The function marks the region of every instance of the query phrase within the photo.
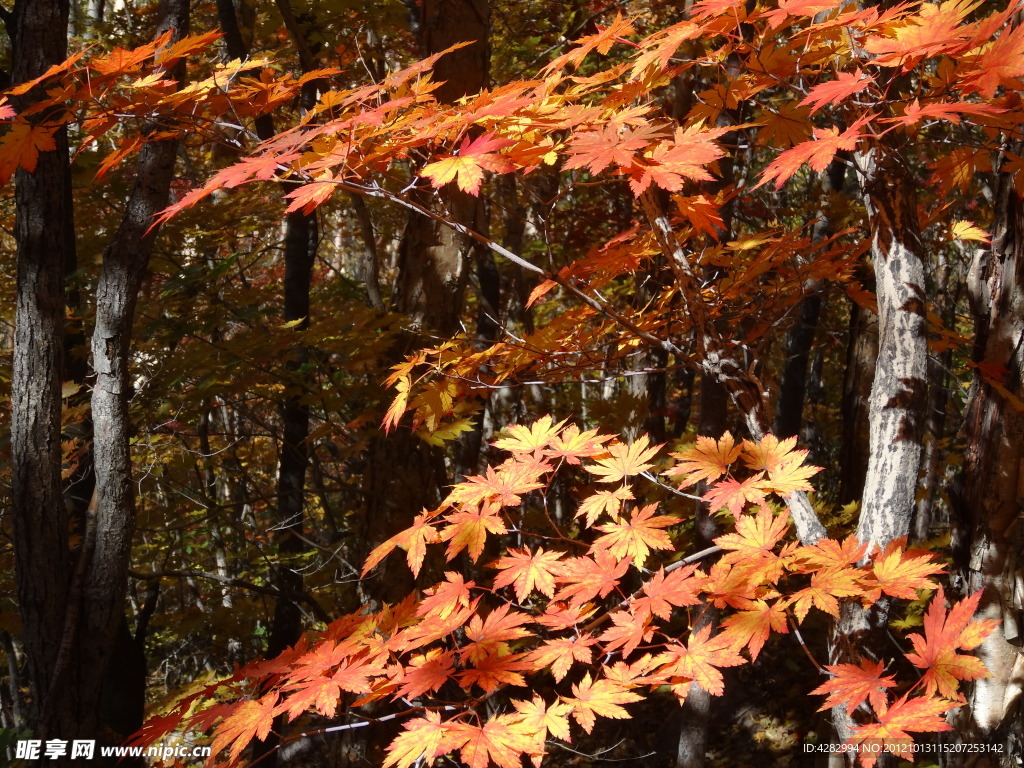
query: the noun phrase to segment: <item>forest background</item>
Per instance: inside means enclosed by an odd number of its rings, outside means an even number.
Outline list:
[[[630,760],[677,766],[843,762],[838,746],[857,747],[865,765],[889,763],[884,749],[943,766],[1021,764],[1024,446],[1022,228],[1024,37],[1016,5],[955,0],[934,3],[566,2],[291,0],[18,0],[6,3],[0,172],[4,195],[4,429],[0,724],[6,750],[19,739],[124,741],[209,743],[223,762],[424,765],[446,756],[476,768]]]

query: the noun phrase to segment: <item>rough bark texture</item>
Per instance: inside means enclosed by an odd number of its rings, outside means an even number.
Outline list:
[[[447,337],[456,331],[467,278],[467,262],[472,245],[468,238],[440,223],[419,215],[413,215],[407,224],[399,257],[399,274],[395,292],[397,311],[407,314],[416,330],[434,330]],[[434,67],[434,78],[445,83],[434,92],[439,101],[449,103],[482,89],[488,82],[489,42],[489,10],[487,0],[424,0],[419,10],[417,29],[422,55],[432,55],[460,42],[473,41],[470,45],[443,56]],[[462,192],[452,184],[438,193],[440,211],[446,217],[482,232],[484,209],[480,199]],[[430,206],[430,199],[417,201]]]
[[[965,765],[1018,765],[1024,751],[1024,722],[1021,707],[1024,678],[1024,656],[1021,652],[1022,630],[1021,554],[1024,550],[1024,529],[1019,516],[1024,495],[1024,418],[979,372],[972,383],[962,434],[966,445],[962,497],[956,500],[963,516],[954,540],[966,594],[984,590],[979,617],[1000,620],[1000,626],[977,650],[991,677],[975,682],[957,722],[962,734],[971,740],[1002,745],[1002,753],[989,755],[990,762]],[[971,303],[976,325],[975,361],[1007,369],[1003,386],[1020,399],[1024,394],[1024,208],[1008,173],[1002,173],[997,187],[995,228],[991,249],[977,251],[970,270]]]
[[[147,143],[140,152],[135,182],[119,227],[105,252],[96,291],[96,318],[92,341],[93,363],[96,377],[92,396],[96,490],[95,520],[86,529],[86,550],[91,549],[82,596],[81,657],[77,662],[90,672],[88,685],[97,685],[103,677],[119,634],[130,643],[123,616],[127,573],[136,516],[130,449],[131,425],[129,413],[129,394],[132,388],[129,367],[135,306],[158,230],[151,228],[154,216],[167,206],[178,144],[174,139]],[[174,29],[173,40],[188,34],[189,0],[160,0],[157,34]],[[118,692],[125,700],[137,698],[137,694]],[[131,728],[134,718],[125,718],[122,727]]]
[[[28,672],[34,706],[28,721],[42,737],[55,732],[68,739],[93,723],[74,723],[74,712],[84,698],[76,675],[57,672],[68,665],[60,661],[62,646],[53,639],[63,637],[73,563],[68,547],[68,522],[61,491],[61,385],[64,377],[63,338],[65,321],[64,276],[66,247],[73,239],[68,208],[70,202],[67,132],[62,129],[55,134],[56,150],[40,154],[35,173],[16,172],[16,237],[18,252],[17,301],[12,380],[11,446],[16,575]],[[14,6],[12,83],[28,81],[65,58],[69,5],[67,0],[19,0]],[[19,111],[34,101],[35,91],[14,101]]]
[[[860,158],[863,192],[869,217],[878,307],[879,347],[869,404],[870,450],[857,535],[872,550],[909,533],[914,506],[921,452],[921,437],[926,393],[927,357],[924,274],[917,233],[917,214],[912,184],[896,158],[877,151]],[[856,662],[859,654],[884,644],[888,606],[884,600],[866,611],[855,603],[844,603],[830,643],[830,664]],[[844,707],[833,709],[833,722],[841,742],[850,738],[853,722]]]
[[[924,267],[919,250],[916,209],[912,184],[898,163],[884,157],[866,159],[864,190],[871,226],[872,247],[879,314],[879,351],[869,403],[870,451],[857,537],[873,548],[908,533],[914,506],[921,451],[921,442],[927,383],[927,352]]]
[[[407,221],[399,251],[398,275],[393,295],[394,309],[408,316],[410,332],[406,338],[406,349],[396,350],[400,355],[419,345],[433,343],[426,335],[435,330],[445,337],[458,330],[473,243],[452,228],[415,213]],[[368,453],[365,487],[367,502],[362,537],[363,554],[410,523],[415,515],[438,501],[448,479],[442,454],[402,428],[391,435],[374,440]],[[421,3],[408,3],[422,56],[432,55],[460,42],[473,41],[468,45],[442,57],[435,66],[435,78],[446,83],[434,92],[440,102],[451,102],[484,88],[488,81],[489,45],[489,5],[487,0],[425,0]],[[485,209],[480,200],[449,185],[435,194],[421,195],[416,202],[478,232],[486,232]],[[377,573],[376,580],[365,585],[367,594],[378,600],[393,602],[408,594],[412,577],[402,568]],[[464,469],[474,462],[464,456],[460,459]]]

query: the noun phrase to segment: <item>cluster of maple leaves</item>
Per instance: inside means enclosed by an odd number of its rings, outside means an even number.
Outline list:
[[[531,426],[512,425],[494,445],[510,454],[503,463],[454,486],[442,504],[375,549],[364,564],[364,576],[398,549],[417,575],[436,546],[450,563],[464,553],[475,564],[487,548],[489,537],[521,536],[525,546],[510,548],[487,566],[493,577],[475,581],[452,569],[419,597],[342,618],[274,660],[256,662],[188,696],[169,714],[150,722],[147,739],[177,727],[215,729],[213,747],[234,762],[253,738],[265,738],[278,715],[293,720],[310,711],[331,718],[343,713],[360,723],[359,708],[385,700],[405,719],[403,732],[390,744],[384,765],[404,768],[455,752],[470,768],[516,768],[525,753],[539,766],[549,739],[572,741],[572,722],[589,734],[599,718],[629,718],[625,706],[664,686],[682,702],[694,684],[717,696],[724,692],[723,669],[755,661],[771,633],[788,633],[816,609],[838,619],[841,599],[870,605],[884,597],[916,600],[919,590],[937,589],[931,577],[943,570],[932,555],[896,541],[869,556],[853,537],[803,546],[787,540],[788,514],[777,500],[810,488],[808,480],[819,468],[804,465],[806,453],[770,435],[758,442],[703,438],[662,461],[645,436],[630,444],[544,416]],[[994,621],[972,621],[978,594],[947,609],[940,589],[924,617],[924,634],[912,634],[906,660],[922,672],[912,683],[899,683],[880,660],[826,667],[830,679],[812,692],[828,696],[822,708],[841,706],[863,711],[854,741],[875,740],[895,748],[912,743],[911,733],[949,730],[942,714],[960,704],[959,684],[986,675],[980,661],[961,652],[973,649],[993,630]],[[669,482],[681,489],[705,483],[704,501],[734,521],[733,530],[717,538],[711,566],[680,556],[674,540],[684,521],[637,497],[642,484],[655,490]],[[580,499],[571,531],[549,517],[549,531],[530,536],[520,523],[559,473],[581,473],[593,479],[589,494]],[[702,621],[707,606],[719,608],[719,621]],[[491,701],[500,691],[504,697],[496,715]],[[864,752],[864,765],[871,765],[878,754]]]
[[[530,427],[512,427],[496,445],[511,454],[506,462],[455,486],[445,502],[371,553],[367,571],[400,547],[417,574],[433,548],[476,562],[496,537],[518,537],[521,543],[493,561],[494,578],[478,583],[453,570],[418,599],[342,618],[318,638],[192,694],[150,726],[150,734],[181,726],[216,727],[215,746],[236,759],[249,741],[267,735],[275,716],[337,715],[343,698],[352,717],[371,702],[389,701],[408,717],[386,760],[400,768],[455,752],[473,768],[517,765],[523,753],[539,760],[548,738],[571,739],[571,722],[590,732],[598,717],[622,718],[645,691],[666,685],[682,700],[694,682],[714,694],[722,691],[721,669],[754,660],[772,632],[786,633],[813,609],[837,617],[841,600],[915,599],[941,569],[931,556],[895,542],[872,554],[851,539],[800,546],[785,539],[789,524],[772,499],[808,489],[812,471],[789,441],[700,440],[665,468],[655,465],[657,450],[641,437],[631,445],[544,418]],[[799,298],[805,279],[848,275],[865,243],[821,242],[781,229],[717,243],[726,192],[704,194],[686,186],[709,180],[726,151],[721,139],[743,130],[757,147],[779,152],[750,187],[782,187],[805,166],[820,172],[842,152],[885,147],[885,141],[971,118],[990,148],[1019,128],[1024,29],[1012,21],[1015,5],[971,21],[978,4],[964,0],[864,8],[810,0],[755,7],[727,0],[694,3],[690,18],[637,40],[631,21],[619,17],[548,64],[535,80],[507,84],[446,106],[434,101],[429,58],[370,85],[330,88],[296,124],[178,197],[163,215],[168,218],[221,190],[283,178],[306,181],[289,192],[289,210],[312,211],[342,189],[411,206],[409,188],[450,184],[478,195],[488,174],[527,173],[544,165],[624,180],[638,197],[654,186],[672,194],[674,237],[693,252],[694,264],[721,268],[728,277],[701,295],[717,318],[768,272],[777,276],[765,311],[746,341],[756,338]],[[16,103],[37,84],[48,94],[21,111],[0,103],[0,119],[11,125],[0,140],[0,182],[20,168],[31,171],[62,125],[81,124],[82,146],[110,146],[98,170],[105,174],[148,142],[174,134],[250,147],[238,124],[290,102],[305,82],[340,77],[333,69],[293,77],[276,72],[268,59],[222,62],[180,88],[163,74],[178,60],[208,48],[218,36],[210,34],[105,53],[80,53],[36,79],[6,92]],[[452,434],[469,424],[458,408],[473,387],[442,373],[494,370],[493,384],[535,365],[552,343],[581,352],[625,326],[647,336],[684,338],[691,331],[670,290],[642,310],[612,313],[598,302],[567,310],[526,342],[481,350],[459,339],[419,353],[395,370],[391,382],[399,392],[384,422],[394,428],[408,409],[430,437],[444,427]],[[906,659],[923,673],[912,685],[900,685],[881,659],[830,667],[824,702],[864,713],[855,740],[907,741],[910,733],[947,729],[942,714],[958,704],[958,684],[985,674],[969,652],[993,627],[971,619],[977,595],[947,608],[940,590]],[[677,557],[674,532],[686,522],[638,498],[637,477],[649,483],[655,469],[681,489],[705,482],[704,500],[735,518],[734,531],[717,538],[718,558],[707,568]],[[659,250],[651,233],[640,226],[556,274],[546,274],[531,299],[537,301],[555,286],[581,285],[594,294]],[[580,499],[573,530],[527,531],[518,517],[559,474],[583,471],[601,488]],[[720,74],[681,123],[660,113],[657,90],[689,70]],[[964,189],[987,153],[960,148],[925,158],[939,190]],[[530,679],[552,678],[558,694],[516,696]],[[721,116],[741,103],[751,105],[746,124],[718,127]],[[950,224],[949,239],[985,240],[971,221]],[[694,630],[705,604],[722,610],[722,620]],[[1006,151],[1002,170],[1022,179],[1023,159]],[[487,718],[482,705],[502,691],[506,710]],[[593,66],[617,44],[631,54]],[[242,698],[192,711],[228,691]],[[125,131],[127,115],[147,130]],[[938,220],[922,209],[921,222]]]

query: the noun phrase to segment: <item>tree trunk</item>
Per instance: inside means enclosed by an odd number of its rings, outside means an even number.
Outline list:
[[[139,705],[144,696],[145,664],[129,634],[124,616],[127,573],[135,521],[135,503],[130,448],[129,394],[132,388],[129,366],[135,306],[158,230],[150,229],[154,218],[167,205],[179,141],[168,139],[147,143],[140,152],[136,178],[120,226],[104,253],[96,295],[96,318],[92,341],[92,354],[96,377],[92,398],[96,492],[95,519],[87,521],[83,551],[89,556],[82,604],[81,673],[91,687],[103,679],[117,642],[120,646],[125,675],[115,685],[107,684],[107,719],[118,732],[109,737],[122,740],[141,724]],[[157,35],[173,29],[172,42],[188,34],[190,0],[160,0]],[[181,68],[172,75],[181,80],[184,73]],[[147,130],[156,131],[160,126],[149,126]]]
[[[77,710],[99,691],[80,691],[78,675],[68,673],[67,649],[54,638],[64,638],[73,560],[68,547],[69,523],[62,496],[61,390],[64,374],[63,338],[65,323],[64,271],[67,247],[74,239],[69,208],[70,198],[67,131],[61,128],[55,135],[56,150],[40,154],[34,173],[19,169],[16,176],[17,297],[12,382],[11,447],[16,576],[33,710],[27,719],[39,739],[51,734],[67,739],[84,734],[96,723],[90,713],[83,723],[76,722]],[[12,83],[17,84],[35,78],[66,57],[69,0],[18,0],[13,10]],[[20,112],[29,106],[40,94],[37,89],[12,101]]]
[[[898,156],[876,152],[860,158],[863,190],[869,219],[878,306],[879,341],[877,362],[869,403],[869,456],[857,536],[871,551],[909,533],[920,464],[922,427],[926,395],[927,357],[924,266],[920,254],[913,184],[900,164]],[[871,647],[884,647],[888,605],[884,601],[865,611],[858,603],[844,602],[830,642],[830,663],[857,663],[851,656]],[[853,723],[844,706],[832,710],[837,734],[843,742],[851,736]]]
[[[1019,515],[1024,497],[1024,416],[994,388],[991,377],[1006,371],[1001,384],[1019,399],[1024,396],[1024,206],[1008,173],[1000,173],[996,197],[996,219],[991,250],[977,250],[969,274],[970,299],[976,326],[975,362],[990,369],[976,369],[965,414],[962,435],[966,446],[962,478],[963,494],[956,502],[962,514],[954,543],[966,595],[984,589],[979,616],[999,620],[1001,625],[976,651],[990,673],[988,678],[976,681],[967,694],[969,706],[961,710],[957,724],[970,741],[1001,745],[1002,752],[988,755],[994,761],[975,765],[1019,765],[1024,745],[1024,722],[1021,715],[1024,656],[1021,651],[1023,608],[1022,604],[1020,552],[1024,551],[1024,530]]]
[[[398,274],[394,294],[394,309],[408,316],[410,331],[400,355],[424,341],[424,335],[435,331],[447,338],[458,330],[468,272],[467,267],[475,247],[470,240],[451,228],[417,213],[408,218],[399,249]],[[409,523],[425,507],[429,508],[441,499],[441,489],[448,480],[441,453],[407,431],[403,430],[374,439],[369,449],[365,484],[367,504],[362,535],[362,555]],[[434,67],[434,79],[445,83],[434,92],[439,101],[449,103],[480,90],[488,83],[489,41],[489,5],[487,0],[427,0],[409,5],[422,56],[430,56],[461,42],[473,42],[440,58]],[[418,203],[437,210],[446,218],[486,233],[485,209],[480,200],[449,185],[440,191],[418,195]],[[364,587],[374,599],[392,602],[408,594],[412,578],[404,569],[389,569]],[[459,462],[466,469],[476,462],[464,450]]]

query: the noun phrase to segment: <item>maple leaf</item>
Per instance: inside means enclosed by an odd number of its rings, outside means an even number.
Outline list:
[[[604,597],[619,586],[619,581],[629,568],[630,562],[629,558],[618,560],[605,549],[594,552],[594,557],[578,557],[563,561],[559,564],[558,581],[564,584],[554,598],[558,600],[570,599],[570,606],[579,606],[597,596]]]
[[[976,657],[958,654],[956,650],[970,650],[978,646],[998,625],[998,620],[970,621],[976,612],[982,592],[977,592],[952,606],[948,614],[945,610],[945,595],[941,586],[925,614],[923,622],[924,636],[916,633],[908,636],[916,651],[905,655],[914,666],[925,670],[922,677],[926,694],[932,695],[937,691],[941,697],[952,699],[958,697],[958,681],[972,681],[989,676],[982,661]]]
[[[599,537],[593,544],[593,551],[608,550],[616,559],[631,558],[638,569],[642,567],[651,549],[662,550],[672,550],[673,545],[667,533],[661,529],[681,522],[680,518],[665,515],[653,517],[658,505],[655,503],[634,511],[627,522],[619,520],[615,522],[597,526],[597,530],[605,532],[604,536]]]
[[[565,420],[554,424],[551,415],[539,418],[530,428],[520,425],[512,425],[502,430],[507,437],[500,438],[492,443],[495,447],[515,453],[531,453],[544,450],[565,424]]]
[[[716,544],[726,550],[736,551],[741,557],[758,557],[773,550],[775,546],[785,535],[789,526],[789,516],[786,511],[776,517],[768,507],[761,507],[756,515],[740,515],[736,523],[736,532],[714,539]]]
[[[320,205],[331,197],[338,187],[337,183],[333,181],[319,181],[305,184],[289,192],[284,196],[292,201],[286,209],[285,213],[291,213],[299,210],[308,215]]]
[[[620,705],[642,700],[640,696],[628,690],[619,683],[606,679],[592,680],[589,671],[580,683],[572,686],[573,697],[564,697],[564,701],[572,705],[572,715],[586,733],[591,733],[597,716],[615,719],[627,719],[632,716]]]
[[[529,731],[538,733],[538,739],[542,746],[547,732],[559,739],[570,742],[571,736],[568,718],[572,706],[564,701],[556,701],[549,706],[540,697],[535,695],[531,701],[515,700],[511,702],[520,715],[520,721]]]
[[[422,168],[421,174],[432,180],[434,187],[440,187],[455,180],[462,191],[475,196],[479,194],[480,187],[484,177],[484,172],[506,173],[513,170],[514,165],[504,156],[496,153],[496,151],[511,145],[513,141],[494,137],[490,134],[484,134],[471,141],[467,135],[457,154],[428,164]]]
[[[760,118],[762,126],[756,137],[757,146],[788,148],[806,141],[812,137],[812,125],[809,120],[810,112],[806,107],[800,107],[794,101],[779,105],[777,109],[769,111]]]
[[[604,654],[609,654],[622,647],[622,657],[628,657],[640,642],[649,642],[653,636],[653,629],[650,625],[650,612],[634,612],[618,611],[610,614],[613,626],[605,630],[598,639],[605,643]]]
[[[867,544],[859,541],[852,533],[844,539],[842,543],[832,539],[821,539],[814,545],[801,547],[795,554],[795,559],[807,566],[804,572],[811,572],[819,569],[831,567],[838,567],[857,564],[864,556],[867,550]]]
[[[949,230],[952,238],[964,241],[976,241],[985,243],[989,243],[991,239],[990,235],[985,231],[977,227],[971,221],[957,220],[951,225]]]
[[[798,459],[802,460],[807,454],[806,450],[794,451],[797,437],[786,438],[780,441],[775,435],[768,434],[756,443],[746,440],[742,441],[740,458],[746,466],[756,471],[770,472],[793,460]]]
[[[875,115],[870,113],[860,117],[848,128],[840,133],[838,128],[813,129],[813,140],[803,142],[783,152],[766,167],[754,189],[774,181],[776,189],[780,189],[786,181],[796,173],[803,164],[808,163],[813,170],[820,172],[825,170],[839,150],[854,150],[858,140],[864,135],[861,130]]]
[[[470,599],[470,589],[477,585],[472,581],[466,582],[461,573],[451,572],[445,572],[446,580],[427,590],[426,595],[421,601],[416,613],[420,616],[435,615],[440,619],[444,619],[455,612],[461,607],[468,607]]]
[[[680,685],[676,695],[683,694],[680,698],[684,698],[691,682],[695,682],[712,695],[721,695],[724,691],[724,680],[719,668],[742,665],[745,661],[736,651],[730,642],[720,637],[710,637],[711,626],[705,626],[691,633],[686,646],[677,643],[669,645],[664,652],[654,657],[654,661],[660,667],[654,676],[659,679],[665,678]]]
[[[634,499],[634,495],[628,487],[621,487],[610,491],[599,491],[589,496],[581,502],[575,517],[585,516],[585,525],[590,528],[601,514],[606,513],[614,519],[618,518],[622,505],[622,501]]]
[[[471,768],[486,768],[491,761],[502,768],[521,768],[520,756],[534,747],[536,734],[523,724],[522,720],[517,714],[509,713],[489,719],[482,727],[466,723],[458,723],[453,726],[453,734],[461,743],[460,753],[463,762]]]
[[[519,671],[532,669],[532,664],[522,660],[524,654],[503,652],[494,648],[490,652],[476,657],[473,662],[474,666],[459,673],[458,682],[466,689],[475,684],[488,694],[502,686],[523,686],[527,683]]]
[[[425,556],[426,544],[439,541],[439,536],[436,529],[429,523],[431,516],[429,512],[425,510],[422,514],[417,515],[412,526],[392,537],[371,551],[364,564],[362,572],[363,577],[397,547],[406,549],[408,564],[414,576],[418,576]]]
[[[811,585],[791,595],[788,603],[793,609],[798,621],[802,621],[812,605],[834,617],[839,619],[839,607],[838,598],[861,596],[864,590],[860,582],[862,572],[856,569],[839,567],[831,567],[814,572],[811,577]]]
[[[556,682],[560,682],[564,678],[575,661],[579,661],[585,664],[591,663],[593,659],[591,647],[597,642],[594,637],[578,637],[556,638],[547,641],[529,653],[528,660],[538,669],[549,667]]]
[[[726,431],[716,442],[715,438],[698,436],[693,447],[670,455],[679,460],[677,464],[661,474],[668,477],[682,476],[680,487],[696,484],[701,481],[713,481],[725,475],[729,470],[729,466],[741,455],[741,446],[737,445],[730,432]]]
[[[253,739],[265,739],[271,729],[278,697],[277,692],[270,692],[259,699],[244,701],[233,710],[217,728],[211,747],[212,754],[216,754],[230,745],[229,758],[233,761]]]
[[[6,184],[19,168],[31,173],[35,171],[40,152],[56,150],[56,143],[54,135],[60,126],[54,125],[37,125],[17,118],[11,128],[0,141],[0,184]]]
[[[609,27],[597,26],[598,32],[592,35],[585,36],[575,41],[576,47],[553,60],[542,69],[542,74],[548,75],[563,69],[568,65],[577,66],[593,51],[603,54],[608,52],[613,44],[634,31],[630,22],[622,17],[621,13],[617,13],[615,19]]]
[[[819,84],[810,90],[805,98],[800,102],[800,106],[810,105],[812,115],[827,104],[838,104],[845,99],[869,87],[876,80],[872,75],[866,75],[859,67],[853,72],[846,72],[838,74],[835,80]]]
[[[866,768],[873,767],[881,750],[886,748],[898,755],[907,754],[903,749],[914,742],[909,732],[939,732],[952,730],[952,727],[940,716],[951,709],[958,707],[961,703],[928,697],[909,698],[907,693],[887,709],[878,712],[878,722],[854,728],[854,735],[845,743],[855,745],[871,740],[872,745],[879,744],[879,750],[860,750],[860,759]]]
[[[394,739],[388,747],[388,753],[381,768],[393,766],[400,768],[408,768],[421,759],[429,766],[437,756],[450,751],[451,733],[452,726],[449,722],[441,723],[439,712],[427,710],[424,717],[405,722],[405,730]]]
[[[478,614],[472,618],[466,629],[466,637],[470,641],[461,651],[462,655],[475,663],[477,656],[489,651],[495,647],[507,648],[504,642],[531,635],[522,625],[532,622],[532,616],[516,611],[511,611],[507,604],[494,609],[484,620]]]
[[[768,478],[765,483],[773,492],[783,497],[788,497],[799,491],[813,491],[808,479],[823,470],[820,466],[802,465],[803,457],[798,457],[770,471]]]
[[[703,574],[695,576],[696,565],[689,565],[666,573],[663,567],[655,575],[644,583],[642,590],[644,596],[635,598],[633,602],[633,611],[638,614],[648,612],[664,620],[669,620],[673,606],[680,607],[700,604],[696,593],[703,584]]]
[[[534,588],[549,598],[553,598],[555,591],[555,576],[557,572],[557,563],[562,557],[564,553],[546,552],[541,547],[532,555],[528,550],[509,550],[509,554],[498,559],[491,566],[503,571],[495,577],[494,584],[495,589],[513,584],[517,600],[523,603]]]
[[[564,459],[569,465],[580,465],[580,458],[598,455],[605,452],[603,445],[613,439],[611,435],[598,435],[596,429],[581,432],[576,425],[570,425],[552,439],[550,448],[546,451],[546,455],[554,459]]]
[[[882,661],[873,662],[868,659],[862,659],[859,666],[850,664],[826,665],[826,670],[833,675],[831,679],[811,691],[812,695],[829,695],[818,711],[828,709],[845,704],[848,712],[855,710],[863,701],[868,700],[875,712],[884,711],[889,701],[885,690],[896,686],[895,678],[891,676],[882,677],[884,666]]]
[[[544,486],[539,479],[540,475],[549,470],[550,466],[542,462],[530,464],[519,462],[503,466],[497,473],[490,465],[483,476],[476,475],[467,477],[465,481],[456,485],[445,500],[445,504],[479,504],[486,501],[493,501],[502,506],[517,506],[521,501],[521,494]]]
[[[651,151],[645,153],[642,163],[636,164],[631,175],[630,185],[634,195],[639,197],[653,181],[657,186],[671,192],[676,192],[683,187],[685,180],[712,181],[713,177],[705,168],[723,156],[724,152],[713,140],[734,129],[728,127],[706,130],[698,123],[685,129],[677,128],[672,142],[659,141]]]
[[[611,126],[606,126],[599,130],[582,132],[575,135],[567,148],[570,156],[565,162],[565,168],[569,170],[586,166],[591,173],[596,175],[613,163],[620,168],[630,168],[634,163],[635,151],[646,147],[652,138],[648,131],[637,133],[630,129],[620,131]]]
[[[746,646],[750,654],[750,660],[754,662],[772,630],[782,633],[789,633],[784,604],[780,601],[769,603],[764,600],[759,599],[754,601],[747,601],[747,607],[728,617],[721,624],[724,631],[719,634],[722,642],[728,642],[738,648]]]
[[[702,497],[704,501],[708,503],[710,510],[715,511],[725,506],[737,521],[747,503],[763,504],[770,486],[763,478],[764,473],[760,473],[742,481],[731,478],[726,478],[715,483]]]
[[[864,43],[865,51],[876,55],[873,61],[876,66],[899,67],[907,73],[923,59],[945,54],[953,55],[966,47],[968,34],[960,24],[977,5],[976,0],[947,0],[941,3],[921,3],[918,15],[910,16],[890,27],[892,35],[869,35]]]
[[[425,654],[413,656],[403,670],[397,695],[411,699],[415,698],[425,693],[438,690],[449,678],[454,664],[453,653],[439,649],[432,649]]]
[[[865,599],[875,603],[880,592],[899,598],[912,600],[917,599],[917,589],[934,589],[936,585],[929,576],[944,572],[943,567],[935,561],[935,556],[930,552],[922,550],[905,550],[906,536],[889,542],[883,551],[874,557],[871,567],[874,582]]]
[[[446,557],[449,562],[463,549],[467,549],[473,562],[478,560],[483,550],[488,532],[498,534],[507,533],[507,528],[499,516],[500,506],[488,504],[478,508],[473,507],[453,512],[444,518],[448,525],[440,534],[441,539],[450,543],[446,551]]]
[[[647,435],[642,435],[633,444],[627,445],[620,443],[608,447],[610,458],[598,460],[596,464],[587,466],[587,471],[600,476],[598,482],[616,482],[631,476],[645,472],[654,465],[648,461],[655,456],[662,446],[658,445],[649,448],[649,441]]]

